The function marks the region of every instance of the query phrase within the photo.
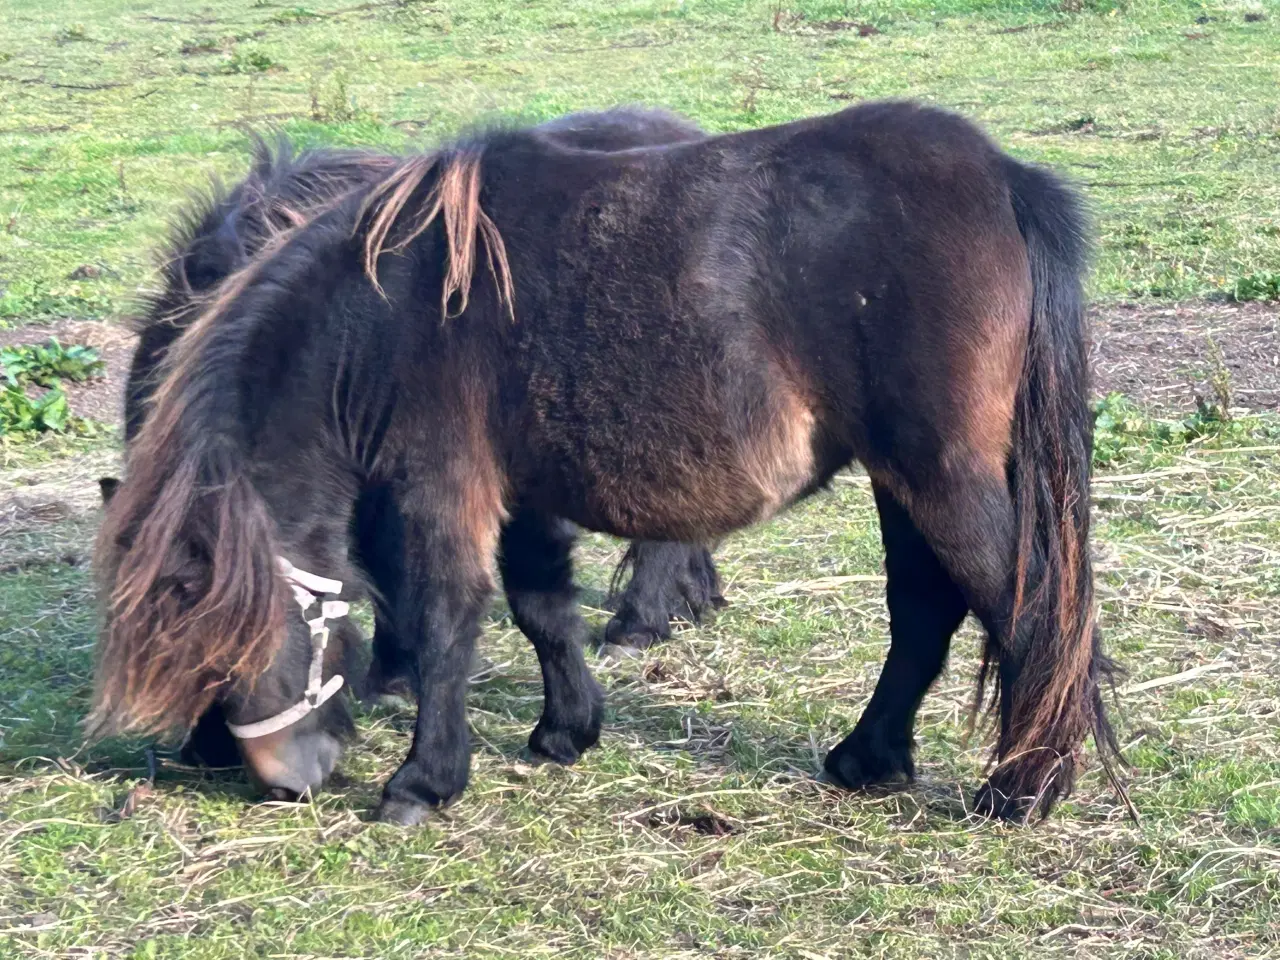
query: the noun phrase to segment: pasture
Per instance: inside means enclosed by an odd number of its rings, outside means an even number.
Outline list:
[[[0,440],[0,954],[27,957],[658,957],[1031,956],[1280,957],[1280,87],[1280,10],[1266,4],[1140,0],[584,0],[572,3],[441,0],[314,4],[7,0],[0,40],[0,347],[60,340],[98,348],[107,368],[81,383],[62,365],[70,416],[25,430],[11,390]],[[887,640],[879,534],[867,477],[841,473],[831,490],[719,549],[729,608],[636,659],[591,661],[609,696],[603,742],[572,769],[524,764],[520,754],[543,690],[532,650],[495,602],[471,679],[473,783],[461,801],[418,830],[365,822],[413,727],[410,711],[368,707],[333,783],[312,805],[258,804],[241,774],[183,767],[171,745],[120,741],[83,745],[96,615],[88,560],[98,517],[98,476],[119,472],[118,405],[131,341],[122,323],[184,192],[244,171],[247,127],[283,129],[297,141],[412,149],[481,122],[545,120],[568,111],[634,102],[666,106],[717,132],[770,124],[888,95],[923,98],[975,118],[1017,157],[1051,163],[1084,189],[1099,239],[1092,279],[1098,409],[1095,539],[1104,638],[1124,669],[1114,710],[1140,823],[1132,823],[1095,768],[1049,821],[1031,830],[990,823],[968,813],[983,771],[985,731],[965,729],[980,643],[969,625],[919,717],[916,785],[901,791],[849,795],[813,780],[822,754],[852,726],[876,679]],[[583,600],[600,625],[618,543],[588,536],[579,553]]]

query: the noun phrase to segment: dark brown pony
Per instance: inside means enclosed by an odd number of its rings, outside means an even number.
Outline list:
[[[125,391],[125,435],[127,451],[142,425],[165,358],[177,338],[200,316],[219,285],[253,258],[357,188],[371,188],[400,165],[394,156],[350,149],[313,149],[298,153],[284,136],[272,143],[255,137],[250,172],[229,191],[215,185],[209,194],[195,197],[180,211],[160,273],[162,284],[133,323],[139,338]],[[614,577],[614,589],[620,604],[606,631],[607,642],[640,647],[668,635],[673,618],[697,620],[720,602],[719,581],[707,549],[696,545],[637,542],[630,546]],[[660,110],[617,108],[608,111],[568,115],[537,128],[568,146],[596,150],[626,149],[647,144],[688,142],[705,136],[694,124]],[[335,672],[341,670],[363,695],[412,694],[403,680],[408,668],[396,659],[402,645],[388,639],[389,625],[377,616],[372,671],[367,683],[361,683],[361,638],[358,628],[345,616],[332,624],[335,642],[330,657]],[[227,728],[221,706],[216,703],[199,718],[183,747],[184,760],[220,766],[240,764],[240,750]],[[355,599],[366,584],[345,557],[321,559],[319,566],[352,586],[344,595]],[[355,546],[376,541],[376,530],[365,531],[377,517],[378,504],[364,501],[356,512]],[[331,727],[349,728],[344,710],[335,702]],[[113,478],[101,478],[104,502],[109,501],[119,483]],[[278,784],[277,795],[301,792],[297,781],[290,787]],[[181,672],[181,665],[169,662],[160,676]],[[634,572],[625,590],[617,589],[627,570]],[[303,633],[297,616],[287,618],[292,630]],[[163,693],[143,698],[162,703]]]
[[[339,535],[352,506],[373,491],[381,498],[377,546],[363,566],[411,669],[420,709],[410,756],[387,784],[379,816],[409,823],[463,791],[470,766],[464,683],[496,557],[517,621],[540,652],[548,696],[530,747],[566,763],[597,739],[600,707],[576,641],[582,630],[567,584],[570,539],[558,518],[625,537],[706,542],[767,517],[816,489],[856,458],[871,474],[885,541],[892,643],[879,684],[858,725],[826,758],[827,777],[850,788],[911,776],[913,717],[967,611],[984,623],[1000,721],[995,767],[979,795],[980,809],[1015,818],[1048,808],[1071,788],[1083,740],[1092,732],[1104,762],[1116,752],[1098,688],[1108,666],[1098,647],[1088,546],[1091,435],[1081,283],[1086,248],[1077,200],[1049,174],[1010,159],[961,118],[912,104],[881,103],[759,131],[613,153],[568,148],[536,130],[497,132],[412,161],[298,229],[231,279],[176,346],[101,535],[98,562],[108,603],[99,668],[98,725],[162,725],[220,701],[233,717],[259,713],[253,677],[303,684],[281,626],[287,597],[274,558],[307,556],[307,543]],[[180,646],[202,667],[153,689],[129,684],[159,651]],[[307,761],[287,735],[271,756],[280,768]]]

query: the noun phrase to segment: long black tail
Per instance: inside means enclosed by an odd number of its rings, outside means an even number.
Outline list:
[[[1010,474],[1018,527],[1016,554],[1017,574],[1013,631],[1022,665],[1010,702],[1000,705],[1004,721],[998,753],[1002,762],[991,781],[1007,797],[1034,797],[1042,815],[1072,789],[1080,751],[1087,736],[1093,735],[1102,764],[1123,798],[1124,790],[1115,769],[1120,752],[1102,702],[1101,685],[1113,669],[1101,649],[1094,608],[1093,577],[1089,548],[1092,416],[1089,404],[1088,340],[1082,282],[1087,260],[1086,220],[1077,197],[1050,173],[1009,159],[1006,166],[1017,222],[1028,249],[1034,292],[1029,341],[1017,397]],[[995,651],[989,651],[983,674],[993,666]]]

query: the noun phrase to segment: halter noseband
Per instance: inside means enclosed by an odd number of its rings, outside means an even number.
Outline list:
[[[344,677],[337,673],[326,682],[322,682],[324,655],[329,636],[326,620],[346,616],[349,609],[347,601],[327,600],[320,603],[320,616],[306,621],[310,629],[312,649],[307,686],[302,700],[274,716],[252,723],[242,725],[227,723],[228,730],[238,739],[254,739],[280,731],[296,723],[332,698],[344,685]],[[317,594],[340,594],[342,587],[341,581],[322,577],[297,568],[285,558],[277,557],[277,567],[292,589],[294,597],[304,614],[318,599]]]

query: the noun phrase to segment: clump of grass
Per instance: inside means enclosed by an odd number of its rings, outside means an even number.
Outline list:
[[[1280,272],[1264,271],[1249,274],[1237,279],[1231,291],[1231,298],[1237,302],[1260,301],[1280,301]]]
[[[362,108],[354,94],[350,92],[345,71],[339,70],[334,73],[330,83],[325,84],[318,76],[312,75],[309,86],[311,120],[323,123],[347,123],[372,117],[367,111]]]
[[[1124,0],[1061,0],[1057,7],[1058,12],[1070,14],[1091,13],[1112,15],[1123,10],[1124,6]]]
[[[77,23],[64,27],[56,32],[54,36],[55,42],[59,45],[76,42],[91,42],[91,39],[84,24]]]
[[[273,60],[266,52],[257,49],[243,50],[236,49],[222,65],[220,72],[227,74],[252,74],[285,69],[282,65]]]
[[[320,18],[318,14],[304,7],[298,6],[274,14],[269,18],[271,22],[282,25],[291,25],[311,22]]]
[[[1166,419],[1152,415],[1123,393],[1112,393],[1094,403],[1094,465],[1108,467],[1127,460],[1141,460],[1145,457],[1177,451],[1191,444],[1226,445],[1273,439],[1277,431],[1275,423],[1270,418],[1234,417],[1231,412],[1229,380],[1223,383],[1223,368],[1209,377],[1215,395],[1211,398],[1197,397],[1197,409],[1182,419]]]
[[[110,299],[102,293],[85,293],[79,292],[61,293],[47,290],[44,281],[37,280],[27,286],[16,282],[6,290],[0,291],[0,328],[19,325],[37,318],[70,317],[98,317],[111,313],[113,304]]]
[[[185,42],[179,47],[179,52],[185,56],[218,53],[222,47],[217,39],[204,37],[196,37]]]
[[[1198,397],[1198,407],[1217,421],[1225,422],[1233,419],[1231,414],[1233,392],[1231,374],[1220,347],[1213,337],[1206,335],[1212,369],[1209,375],[1209,384],[1214,396],[1210,401]]]

